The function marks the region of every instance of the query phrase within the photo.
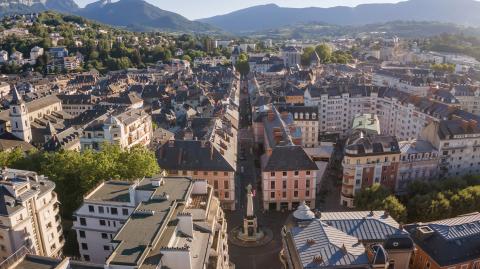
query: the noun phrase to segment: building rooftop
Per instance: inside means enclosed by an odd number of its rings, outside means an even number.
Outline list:
[[[402,229],[397,221],[394,220],[390,215],[383,211],[357,211],[353,212],[322,212],[320,220],[344,232],[349,235],[353,236],[361,241],[375,241],[375,242],[387,240],[390,236],[407,235],[407,232]]]
[[[107,262],[110,264],[136,266],[142,264],[150,250],[157,244],[168,225],[169,221],[177,207],[181,207],[181,203],[185,202],[191,191],[192,185],[192,181],[187,178],[182,178],[164,178],[164,184],[157,187],[148,200],[140,203],[127,221],[114,238],[113,241],[117,245]]]
[[[290,229],[291,239],[287,237],[287,243],[297,250],[303,268],[307,268],[311,269],[318,268],[346,267],[352,265],[368,265],[369,261],[365,247],[356,238],[345,233],[315,218],[305,226],[301,225]]]
[[[477,260],[480,256],[480,213],[475,212],[470,214],[464,215],[458,217],[447,219],[426,223],[417,223],[404,226],[409,233],[416,245],[429,255],[432,259],[442,267],[446,267],[455,265],[470,261]]]
[[[130,199],[129,188],[135,183],[133,182],[119,181],[115,181],[111,180],[113,181],[108,181],[101,184],[89,194],[85,196],[85,200],[88,201],[113,202],[118,202],[129,203]]]
[[[363,130],[376,134],[380,134],[380,122],[379,124],[378,116],[373,114],[363,114],[355,117],[353,121],[353,125],[352,128],[353,130],[358,129]]]

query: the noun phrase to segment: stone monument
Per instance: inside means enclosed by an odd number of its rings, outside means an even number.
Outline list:
[[[245,241],[258,241],[264,237],[264,233],[260,229],[258,225],[257,218],[254,212],[253,199],[252,186],[249,184],[246,189],[247,189],[247,203],[246,214],[244,218],[242,229],[239,233],[238,236],[239,239]]]

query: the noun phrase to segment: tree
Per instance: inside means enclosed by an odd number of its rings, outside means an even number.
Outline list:
[[[73,211],[79,207],[82,202],[84,195],[102,181],[112,179],[131,180],[140,179],[146,176],[152,176],[156,174],[160,171],[154,153],[150,151],[145,147],[137,146],[129,150],[123,150],[117,145],[105,143],[101,147],[100,151],[87,150],[82,152],[72,151],[49,152],[33,151],[26,153],[20,150],[8,151],[4,151],[0,152],[0,164],[14,168],[34,171],[47,176],[56,183],[56,191],[62,204],[62,215],[67,218],[71,217]]]
[[[190,62],[192,61],[191,57],[188,55],[183,55],[182,60],[184,60]]]
[[[305,49],[304,47],[303,53],[301,57],[301,64],[304,66],[309,66],[311,63],[311,58],[314,52],[315,52],[315,48],[311,47],[306,47]]]
[[[248,61],[248,55],[244,53],[243,53],[241,54],[240,54],[237,62],[235,67],[239,73],[243,76],[244,76],[248,75],[250,71],[250,67]]]
[[[403,222],[407,220],[407,212],[406,208],[395,196],[390,194],[390,191],[385,188],[379,184],[375,184],[370,187],[360,191],[355,196],[354,204],[357,209],[362,210],[384,210],[388,212],[393,218],[399,221]]]
[[[321,44],[316,47],[315,50],[317,53],[322,63],[329,63],[331,59],[332,55],[332,51],[330,47],[326,44]]]
[[[383,200],[382,205],[383,203],[383,207],[382,209],[386,211],[396,220],[400,222],[405,222],[407,219],[407,211],[406,207],[393,195],[389,196]]]

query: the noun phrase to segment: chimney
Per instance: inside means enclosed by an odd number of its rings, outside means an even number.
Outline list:
[[[179,222],[178,223],[178,227],[181,232],[193,238],[193,218],[191,214],[189,213],[178,213],[177,218]]]

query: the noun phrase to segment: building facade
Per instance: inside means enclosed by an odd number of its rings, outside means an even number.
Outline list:
[[[212,187],[208,185],[206,181],[194,181],[189,178],[156,176],[133,182],[107,182],[101,185],[88,194],[84,203],[76,213],[76,219],[74,226],[78,236],[86,235],[78,241],[83,260],[90,260],[100,264],[104,264],[104,268],[115,269],[161,267],[176,269],[211,268],[226,269],[235,267],[229,261],[227,225],[219,200],[214,196]],[[108,221],[123,225],[108,229],[97,227],[103,220],[108,226]],[[84,216],[86,225],[82,225],[80,216]]]
[[[1,172],[1,179],[0,184],[2,192],[0,196],[1,201],[0,206],[0,219],[2,224],[0,228],[0,257],[3,260],[22,248],[26,248],[30,253],[50,257],[62,256],[62,248],[64,244],[64,240],[59,211],[59,202],[56,193],[54,192],[55,184],[43,176],[39,175],[34,172],[4,168]]]
[[[106,142],[119,145],[121,147],[127,149],[131,148],[137,145],[146,146],[150,144],[152,137],[152,117],[142,109],[130,109],[125,111],[118,111],[106,114],[95,120],[86,126],[80,139],[81,143],[82,149],[99,149],[102,143]]]

